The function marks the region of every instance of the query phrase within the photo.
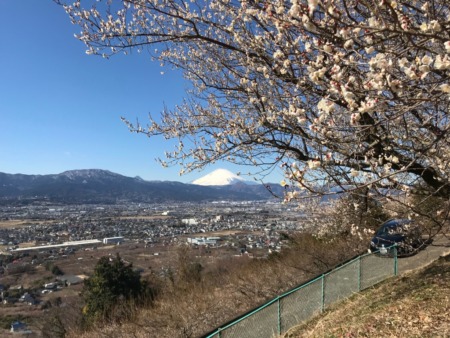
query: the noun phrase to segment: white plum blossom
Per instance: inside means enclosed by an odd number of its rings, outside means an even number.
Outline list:
[[[375,49],[373,46],[369,46],[371,47],[367,47],[365,50],[367,54],[371,54],[374,53]]]
[[[403,57],[403,59],[402,57],[399,61],[398,59],[398,63],[399,67],[403,68],[407,67],[408,63],[409,65],[408,59]]]
[[[350,121],[351,125],[357,125],[361,118],[361,114],[359,113],[353,113],[352,112]]]
[[[450,93],[450,85],[448,84],[443,84],[439,86],[440,90],[445,93]]]
[[[433,59],[428,55],[426,55],[422,57],[421,62],[423,65],[430,66],[433,61]]]
[[[418,69],[421,73],[428,73],[430,71],[430,67],[427,65],[420,65]],[[423,74],[422,74],[421,78],[422,77],[425,75]]]
[[[450,69],[450,60],[447,54],[443,58],[441,55],[437,55],[434,64],[434,68],[440,70],[445,70]]]
[[[429,9],[429,2],[425,2],[421,7],[422,11],[427,12]]]
[[[327,99],[323,99],[318,103],[317,107],[319,110],[324,112],[328,114],[334,111],[335,108],[335,104],[331,101]]]
[[[354,177],[358,177],[359,175],[359,171],[355,169],[351,169],[350,174],[350,176]]]
[[[420,26],[420,30],[424,32],[428,31],[429,29],[429,27],[427,23],[425,22],[423,22]]]
[[[304,47],[306,52],[310,52],[312,51],[311,47],[311,43],[309,42],[305,42]]]
[[[343,88],[342,91],[343,98],[348,104],[350,109],[356,108],[357,106],[356,99],[356,95],[352,92],[348,90],[345,88]]]
[[[364,113],[372,111],[375,109],[376,109],[376,104],[375,100],[371,99],[368,100],[364,101],[363,101],[360,106],[358,110],[360,113]]]
[[[312,13],[317,6],[319,2],[318,0],[308,0],[308,4],[309,12]]]
[[[289,11],[289,15],[293,17],[297,17],[300,16],[301,10],[301,8],[298,2],[293,3]]]
[[[389,86],[394,93],[395,93],[399,92],[402,88],[402,82],[399,80],[394,80],[389,83]]]
[[[262,176],[282,164],[286,184],[290,187],[300,186],[311,193],[321,194],[327,186],[340,186],[350,190],[370,189],[379,194],[387,191],[386,187],[421,186],[435,196],[447,198],[450,194],[450,85],[448,79],[450,70],[449,9],[448,0],[374,1],[344,0],[237,1],[133,0],[81,0],[67,3],[64,7],[72,22],[82,29],[77,36],[87,47],[87,53],[109,58],[119,53],[148,52],[152,59],[164,65],[166,74],[172,68],[182,72],[189,85],[185,100],[163,110],[160,116],[150,116],[148,124],[126,122],[131,131],[153,137],[162,137],[175,140],[178,146],[165,155],[164,165],[180,165],[186,173],[220,161],[228,161],[253,167]],[[296,168],[287,164],[295,162]],[[292,192],[291,198],[299,197]]]
[[[325,52],[330,53],[333,51],[333,48],[331,44],[326,44],[323,49],[324,49]]]
[[[417,70],[416,66],[412,65],[411,66],[405,69],[404,71],[408,78],[412,80],[415,80],[419,78],[418,73],[417,75]]]
[[[312,169],[316,169],[320,167],[320,161],[318,160],[309,160],[307,163],[309,168]]]
[[[273,54],[274,59],[279,59],[283,57],[284,56],[282,51],[281,50],[277,50],[274,54],[274,56]]]
[[[344,43],[343,47],[346,49],[350,49],[352,48],[354,44],[354,40],[353,39],[349,39]]]
[[[433,31],[437,32],[442,30],[442,26],[440,24],[437,20],[434,20],[430,21],[429,25],[429,29]]]

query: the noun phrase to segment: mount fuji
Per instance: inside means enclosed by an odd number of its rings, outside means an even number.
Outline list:
[[[245,180],[239,176],[226,169],[218,169],[200,178],[193,181],[192,184],[196,185],[209,186],[217,186],[232,185],[238,183],[242,183],[249,184],[254,183]]]

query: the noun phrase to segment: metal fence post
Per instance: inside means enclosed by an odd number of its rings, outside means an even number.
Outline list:
[[[361,291],[361,269],[362,271],[361,264],[361,254],[358,258],[358,291]]]
[[[277,302],[278,308],[278,335],[281,335],[281,310],[280,297],[278,296]]]
[[[321,293],[321,312],[323,312],[325,308],[325,276],[326,275],[322,274],[321,283],[322,288]]]
[[[394,244],[394,276],[397,276],[398,274],[398,257],[397,246],[398,245]]]

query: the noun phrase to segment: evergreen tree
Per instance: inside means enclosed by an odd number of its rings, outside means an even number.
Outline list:
[[[85,326],[89,326],[98,321],[110,319],[114,316],[115,310],[125,308],[133,301],[141,301],[145,299],[147,287],[145,283],[141,281],[139,273],[133,270],[132,264],[125,264],[118,254],[115,258],[105,257],[100,258],[100,259],[95,267],[93,276],[84,282],[83,297],[85,301],[85,305],[83,309],[83,317]]]

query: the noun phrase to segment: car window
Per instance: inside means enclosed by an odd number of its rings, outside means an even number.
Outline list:
[[[376,235],[380,235],[387,234],[388,232],[388,228],[384,226],[385,227],[381,227],[376,233]]]
[[[394,224],[390,223],[392,224],[387,224],[380,229],[377,233],[377,235],[390,234],[399,234],[403,233],[403,231],[402,227],[397,224]]]
[[[402,226],[400,225],[397,226],[387,227],[387,232],[390,234],[400,234],[404,233],[404,230]]]

